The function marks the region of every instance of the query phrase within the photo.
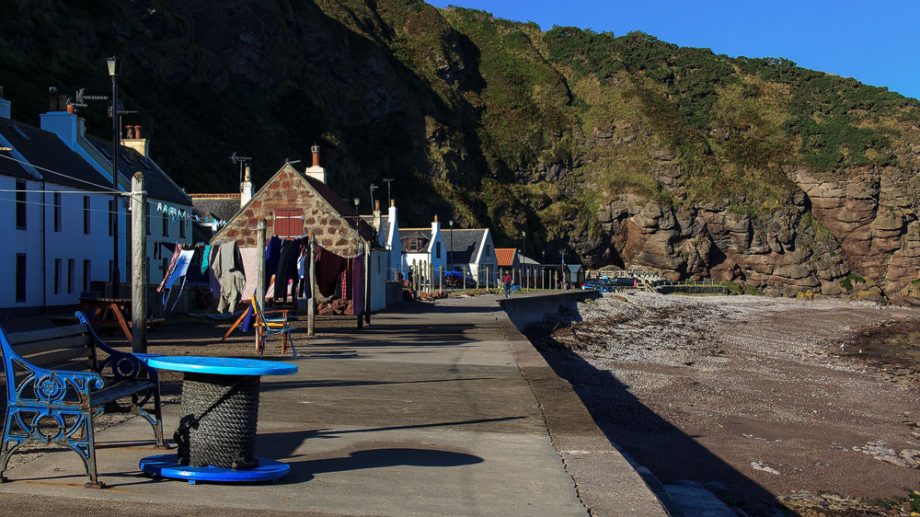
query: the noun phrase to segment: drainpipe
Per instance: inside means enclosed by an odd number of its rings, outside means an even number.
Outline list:
[[[46,183],[44,179],[41,182],[42,199],[41,208],[41,253],[42,293],[42,306],[41,313],[47,312],[47,277],[46,248],[46,209],[47,205],[46,192]]]

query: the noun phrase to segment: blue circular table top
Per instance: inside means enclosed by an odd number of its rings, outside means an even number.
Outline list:
[[[176,371],[181,372],[220,375],[249,376],[286,375],[295,373],[298,369],[297,364],[263,360],[220,357],[192,356],[156,356],[146,358],[148,366],[155,369]]]

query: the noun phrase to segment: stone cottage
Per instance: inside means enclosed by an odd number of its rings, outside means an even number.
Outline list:
[[[256,247],[257,227],[259,219],[266,219],[267,236],[276,235],[282,238],[305,236],[312,232],[315,236],[319,245],[345,258],[351,258],[363,253],[365,241],[373,241],[373,229],[355,213],[326,182],[326,173],[319,163],[319,147],[313,146],[313,165],[302,172],[289,163],[285,163],[220,230],[213,236],[212,243],[218,241],[235,240],[240,248]]]

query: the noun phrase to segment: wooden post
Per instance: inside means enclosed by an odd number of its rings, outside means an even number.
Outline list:
[[[439,271],[438,278],[438,291],[441,292],[443,291],[443,279],[444,267],[445,266],[441,265],[438,270]]]
[[[266,224],[264,219],[260,219],[257,224],[257,268],[256,272],[257,278],[255,299],[259,306],[264,310],[265,280],[265,257],[266,235]],[[258,320],[256,320],[255,331],[255,343],[257,352],[262,351],[261,334],[262,329],[258,325]],[[256,307],[251,307],[254,312]]]
[[[465,290],[467,289],[466,280],[466,272],[464,268],[462,266],[461,268],[461,272],[463,280],[463,290]]]
[[[147,241],[146,224],[146,208],[147,199],[143,174],[139,172],[135,172],[132,179],[131,205],[132,215],[132,262],[133,266],[132,279],[132,352],[137,353],[147,353],[146,331],[147,327],[147,303],[146,303],[148,276],[146,254]]]
[[[309,236],[309,258],[310,262],[309,279],[310,299],[307,306],[308,314],[308,328],[307,335],[311,337],[315,335],[315,319],[317,294],[316,287],[316,248],[315,236],[311,232]]]
[[[485,283],[485,287],[487,291],[490,289],[490,280],[491,282],[490,273],[490,266],[486,265]]]
[[[370,270],[371,266],[371,246],[369,241],[365,241],[364,246],[365,246],[364,279],[364,286],[365,290],[364,297],[364,319],[365,323],[370,324],[371,322],[371,317],[370,313],[372,289],[370,280],[371,278]]]

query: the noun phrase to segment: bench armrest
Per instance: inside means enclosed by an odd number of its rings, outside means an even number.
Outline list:
[[[104,380],[97,372],[85,371],[51,370],[35,366],[21,358],[17,358],[13,360],[30,373],[16,385],[15,394],[9,394],[10,402],[18,404],[27,403],[35,403],[47,406],[52,409],[79,406],[89,402],[90,392],[101,389],[106,385]],[[78,401],[69,395],[71,391],[76,392]]]
[[[106,369],[110,370],[111,376],[117,380],[130,379],[139,379],[149,378],[155,380],[157,379],[155,370],[148,368],[145,360],[138,357],[131,353],[117,350],[106,344],[95,332],[91,324],[82,312],[78,311],[75,314],[79,321],[86,327],[94,346],[93,355],[94,365],[96,351],[101,350],[109,356],[94,368],[101,375]]]

